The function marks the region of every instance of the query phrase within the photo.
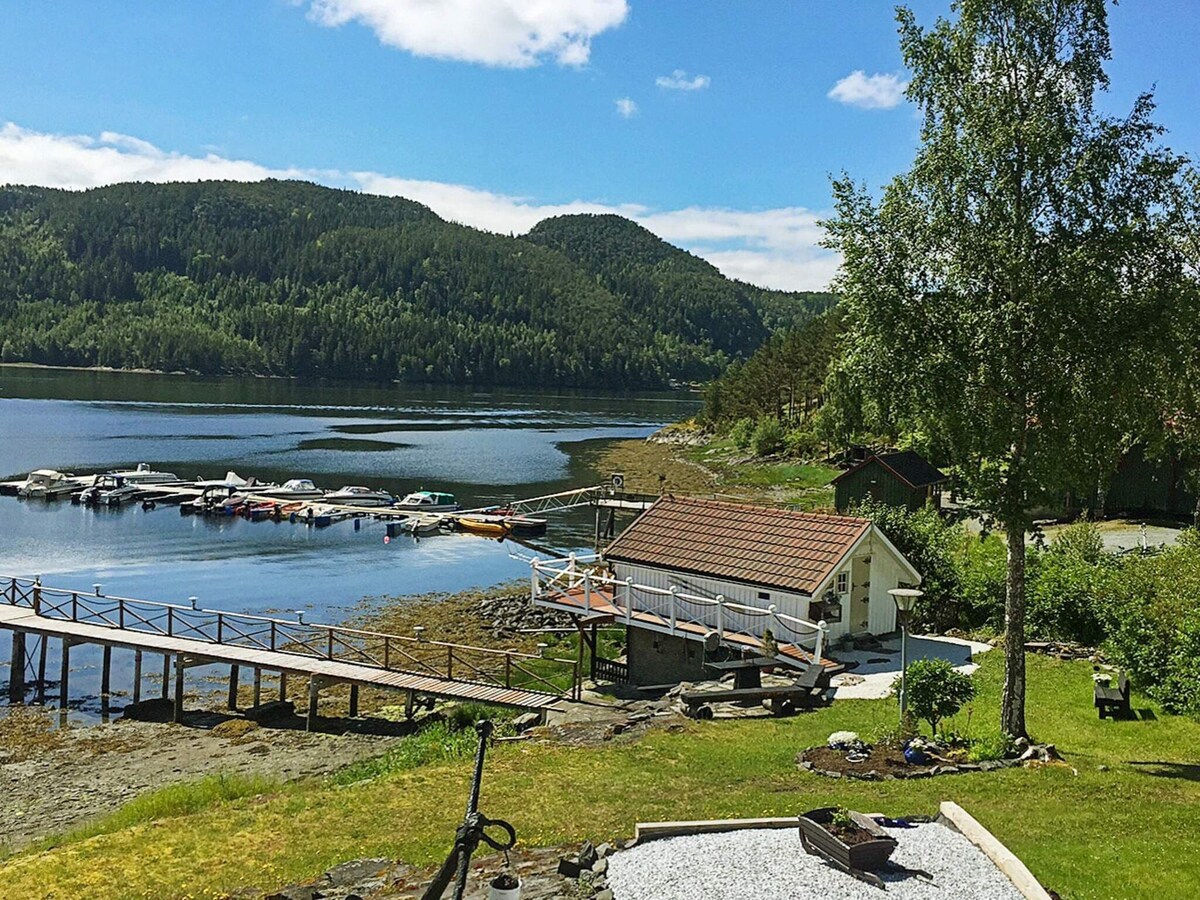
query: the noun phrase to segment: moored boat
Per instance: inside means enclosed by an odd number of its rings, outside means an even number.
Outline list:
[[[386,492],[374,490],[364,486],[343,486],[340,490],[323,495],[323,499],[326,504],[344,506],[375,507],[392,506],[395,502],[395,498]]]
[[[407,495],[395,505],[395,509],[422,512],[451,512],[459,510],[459,506],[454,495],[449,493],[420,490]]]
[[[290,479],[280,486],[270,486],[259,489],[255,488],[253,492],[256,497],[260,497],[288,501],[311,500],[319,500],[325,496],[325,492],[318,488],[310,479]]]
[[[80,489],[80,484],[74,477],[56,470],[40,469],[29,473],[25,481],[17,490],[17,496],[30,499],[43,499],[48,500],[70,495]]]
[[[511,526],[504,521],[502,517],[482,515],[460,516],[455,519],[460,529],[476,535],[493,538],[502,538],[508,536],[511,532]]]

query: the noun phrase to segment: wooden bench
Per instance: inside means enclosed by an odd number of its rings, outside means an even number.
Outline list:
[[[830,676],[822,665],[811,665],[793,684],[774,687],[739,688],[711,691],[684,691],[680,696],[689,717],[700,718],[712,718],[713,713],[710,704],[725,702],[736,702],[754,705],[769,701],[773,713],[779,715],[796,708],[811,708],[818,705],[828,705]]]
[[[1101,720],[1107,717],[1116,718],[1131,718],[1129,681],[1126,672],[1121,670],[1116,687],[1106,686],[1097,681],[1094,685],[1094,705],[1097,709]]]

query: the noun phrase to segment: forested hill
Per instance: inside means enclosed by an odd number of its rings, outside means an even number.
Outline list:
[[[828,304],[828,296],[765,291],[726,279],[712,266],[617,216],[578,216],[547,220],[519,239],[448,223],[420,204],[289,181],[253,183],[126,184],[80,192],[31,187],[0,187],[0,356],[3,360],[193,371],[280,374],[485,384],[653,387],[672,379],[699,380],[718,374],[730,360],[748,355],[775,329],[805,321]]]

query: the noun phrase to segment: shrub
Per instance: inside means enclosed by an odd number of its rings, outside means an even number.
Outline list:
[[[1014,747],[1012,739],[1009,735],[999,733],[980,737],[972,741],[968,753],[968,761],[975,763],[984,761],[1005,759],[1013,753]]]
[[[739,449],[746,449],[750,446],[751,440],[755,430],[755,421],[750,418],[743,418],[736,421],[731,428],[729,434],[730,438]]]
[[[974,698],[975,693],[974,684],[968,676],[955,670],[948,660],[935,658],[918,660],[910,663],[907,670],[907,701],[909,714],[929,723],[933,734],[937,736],[938,726],[943,719],[954,715],[968,702]],[[893,690],[899,692],[901,683],[898,677]]]
[[[763,417],[755,428],[751,437],[750,444],[752,450],[756,456],[767,456],[778,452],[784,448],[784,434],[782,426],[777,419],[770,417]]]
[[[804,458],[808,458],[817,453],[821,443],[817,436],[811,431],[797,429],[787,432],[785,438],[785,445],[789,455]]]
[[[1109,647],[1129,671],[1136,686],[1160,701],[1172,713],[1200,713],[1200,544],[1200,538],[1195,531],[1187,531],[1181,537],[1178,545],[1155,556],[1125,558],[1102,585],[1097,609],[1109,638]]]
[[[1104,550],[1100,533],[1094,524],[1086,522],[1069,527],[1061,532],[1047,550],[1031,555],[1027,613],[1030,635],[1042,639],[1075,641],[1095,645],[1103,640],[1104,632],[1099,613],[1099,593],[1115,568],[1115,557]]]

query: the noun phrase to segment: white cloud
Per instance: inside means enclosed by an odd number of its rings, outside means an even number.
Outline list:
[[[849,75],[839,80],[829,92],[828,97],[843,103],[866,109],[887,109],[894,108],[902,102],[908,82],[893,74],[876,74],[868,76],[861,70],[856,70]]]
[[[632,98],[624,97],[616,100],[615,103],[618,114],[624,118],[628,119],[635,115],[638,111],[638,105]]]
[[[694,91],[706,88],[710,85],[711,81],[710,77],[706,75],[697,75],[689,79],[685,70],[677,69],[669,76],[657,76],[655,85],[666,89],[686,91]]]
[[[311,0],[308,17],[322,26],[335,27],[354,21],[372,29],[382,43],[422,56],[520,69],[537,65],[546,58],[553,58],[562,65],[581,66],[588,62],[592,37],[619,26],[628,14],[627,0]]]
[[[523,233],[549,216],[585,213],[622,215],[638,222],[655,234],[710,261],[726,275],[766,287],[796,290],[819,290],[828,286],[839,260],[818,245],[823,235],[815,212],[799,207],[750,210],[692,206],[674,210],[656,210],[640,204],[576,200],[563,203],[540,203],[533,199],[497,193],[465,185],[396,177],[374,172],[271,167],[217,155],[193,156],[166,151],[142,139],[106,131],[96,138],[84,135],[57,135],[32,131],[10,123],[0,126],[0,178],[9,183],[80,189],[127,181],[167,182],[218,179],[253,181],[268,178],[296,178],[388,196],[401,196],[423,203],[448,220],[499,233]]]

